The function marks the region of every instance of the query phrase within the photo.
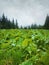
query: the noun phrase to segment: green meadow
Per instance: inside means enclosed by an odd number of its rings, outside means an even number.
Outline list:
[[[35,30],[33,29],[0,29],[0,65],[49,65],[49,30],[48,30],[38,29],[40,30],[36,29]]]

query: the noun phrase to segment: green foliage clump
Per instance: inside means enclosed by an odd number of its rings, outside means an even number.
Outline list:
[[[13,29],[9,30],[5,29],[7,30],[4,29],[2,30],[0,30],[0,65],[49,65],[49,30],[36,30],[38,29],[34,30],[30,29],[31,30],[21,29]]]

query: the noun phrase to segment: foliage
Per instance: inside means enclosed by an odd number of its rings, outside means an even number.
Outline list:
[[[14,29],[6,30],[8,29],[4,30],[6,29],[1,30],[0,28],[0,65],[49,65],[49,30],[39,30],[41,29],[37,30],[38,29],[34,30],[30,29],[29,31],[29,29],[25,30],[27,29]]]

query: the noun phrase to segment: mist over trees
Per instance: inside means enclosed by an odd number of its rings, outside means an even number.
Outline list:
[[[0,29],[13,29],[18,28],[18,24],[16,19],[16,24],[14,23],[14,19],[11,21],[7,19],[9,18],[5,17],[4,13],[0,19]]]
[[[31,24],[33,25],[29,26],[21,27],[23,26],[19,27],[18,25],[17,18],[15,23],[14,19],[11,21],[7,19],[9,18],[5,17],[4,13],[1,18],[0,16],[0,29],[19,29],[17,28],[24,29],[49,29],[49,16],[47,15],[45,22],[43,26],[41,25],[33,24],[35,25]]]

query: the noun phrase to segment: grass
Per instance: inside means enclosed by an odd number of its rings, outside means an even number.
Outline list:
[[[0,29],[0,65],[49,65],[49,30],[45,30],[41,29],[42,30],[38,29],[40,30],[37,29],[33,30],[35,29],[31,30],[33,29],[26,29],[28,30],[24,29]]]

